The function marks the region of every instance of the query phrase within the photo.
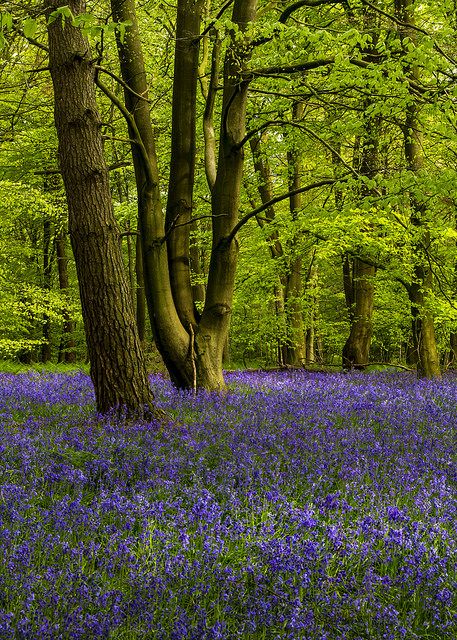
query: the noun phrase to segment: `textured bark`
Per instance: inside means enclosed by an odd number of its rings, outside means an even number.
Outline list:
[[[59,362],[72,363],[76,362],[75,343],[73,336],[75,324],[70,315],[68,310],[64,308],[63,314],[64,320],[62,330],[62,334],[60,342],[58,360]],[[57,266],[60,292],[67,299],[69,289],[68,262],[66,247],[66,239],[64,231],[61,231],[56,238],[56,250]]]
[[[427,253],[430,242],[430,233],[425,220],[426,209],[425,204],[419,201],[414,194],[410,192],[411,222],[416,233],[417,241],[413,249],[413,255],[416,261],[414,265],[413,280],[408,292],[411,305],[414,349],[417,355],[417,373],[419,377],[434,378],[441,376],[435,333],[433,315],[428,306],[428,299],[432,289],[432,274],[427,257]],[[423,169],[424,163],[422,126],[420,120],[420,109],[416,99],[412,95],[410,101],[406,108],[405,130],[405,158],[409,170],[414,173],[420,173]],[[407,37],[412,43],[416,41],[417,33],[414,28],[414,7],[411,0],[395,0],[396,15],[404,26],[399,26],[399,34],[403,43]],[[420,80],[419,68],[413,65],[409,70],[408,76],[416,82]]]
[[[58,18],[48,28],[50,70],[54,88],[55,121],[59,142],[59,160],[68,203],[70,236],[77,270],[86,338],[98,412],[104,413],[111,410],[128,412],[132,416],[148,416],[161,417],[161,413],[154,405],[145,364],[138,337],[129,287],[120,250],[119,233],[113,213],[107,166],[104,158],[101,134],[101,125],[95,98],[94,71],[89,45],[81,30]],[[72,0],[68,5],[76,16],[85,10],[82,0]],[[46,5],[48,13],[64,5],[63,0],[47,0]]]

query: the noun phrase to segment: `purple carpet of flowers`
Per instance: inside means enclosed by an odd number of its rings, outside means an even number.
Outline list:
[[[92,388],[88,376],[55,374],[0,375],[0,559],[0,638],[218,639],[301,639],[312,640],[425,638],[433,640],[457,639],[456,559],[457,543],[456,459],[457,377],[448,377],[438,382],[416,381],[410,374],[315,374],[298,371],[287,373],[229,373],[229,395],[180,393],[161,377],[151,379],[158,402],[179,425],[164,429],[147,423],[128,424],[94,415]]]

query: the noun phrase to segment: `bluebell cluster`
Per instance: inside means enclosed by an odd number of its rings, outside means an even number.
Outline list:
[[[457,636],[457,536],[456,463],[457,379],[451,375],[440,381],[420,381],[407,374],[325,374],[294,372],[228,373],[228,394],[180,392],[160,376],[150,379],[159,404],[173,419],[168,426],[96,415],[91,381],[85,374],[51,374],[0,375],[0,559],[0,638],[48,639],[71,638],[155,639],[160,640],[259,639],[352,640],[403,639],[454,640]]]

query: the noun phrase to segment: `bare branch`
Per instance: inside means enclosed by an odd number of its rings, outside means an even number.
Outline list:
[[[344,179],[344,176],[338,180],[334,178],[327,178],[311,184],[288,192],[275,197],[269,201],[264,203],[241,218],[233,228],[229,235],[222,240],[223,246],[229,246],[242,226],[248,222],[252,218],[257,216],[277,203],[298,194],[307,192],[313,189],[329,185],[331,185]]]
[[[315,7],[327,4],[327,5],[334,4],[343,4],[343,0],[298,0],[283,11],[279,18],[279,23],[285,23],[293,12],[294,12],[302,7]]]
[[[95,69],[100,72],[103,72],[111,77],[119,84],[133,95],[138,98],[145,101],[149,104],[152,102],[149,99],[140,94],[136,93],[132,88],[117,75],[108,69],[104,67],[99,65],[95,65]]]

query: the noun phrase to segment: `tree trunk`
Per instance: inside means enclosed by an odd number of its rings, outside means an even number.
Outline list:
[[[450,335],[450,343],[449,360],[449,364],[448,366],[452,368],[456,368],[457,358],[457,332],[453,331],[452,331]]]
[[[43,286],[45,291],[50,292],[51,290],[52,266],[52,230],[50,220],[45,219],[43,223]],[[44,314],[43,321],[43,343],[41,347],[41,362],[46,363],[51,360],[52,354],[50,338],[51,326],[50,318],[48,314]]]
[[[76,362],[75,343],[73,336],[75,326],[68,309],[64,308],[63,313],[64,320],[62,330],[62,334],[59,349],[58,362],[64,362],[70,364]],[[66,241],[65,232],[62,230],[56,238],[56,248],[57,266],[60,291],[63,297],[67,298],[69,288],[68,267],[68,259],[66,253]]]
[[[417,373],[419,377],[435,378],[441,376],[434,326],[433,314],[428,306],[428,299],[432,290],[432,274],[427,257],[427,253],[430,242],[430,233],[425,219],[426,207],[424,203],[419,201],[414,194],[410,192],[409,197],[411,209],[411,222],[414,228],[417,240],[413,249],[414,260],[413,281],[408,291],[411,305],[414,348],[417,354]],[[422,127],[419,116],[420,110],[416,98],[411,94],[409,103],[406,108],[405,131],[405,158],[409,171],[419,174],[423,169],[424,161]],[[402,43],[407,38],[409,42],[416,43],[417,33],[414,28],[414,10],[412,0],[395,0],[396,15],[402,24],[398,28]],[[420,80],[419,68],[412,65],[409,69],[409,77],[417,82]]]
[[[374,300],[374,280],[376,273],[376,267],[364,261],[362,257],[353,257],[351,274],[349,278],[353,293],[349,295],[346,291],[348,272],[348,265],[344,263],[343,272],[343,279],[345,283],[346,300],[353,302],[348,314],[351,322],[350,333],[343,348],[342,357],[343,369],[362,368],[368,363],[372,332],[372,319]],[[364,125],[362,138],[357,141],[354,161],[360,164],[357,168],[361,176],[371,179],[375,177],[379,169],[379,146],[380,126],[379,117],[373,117],[369,112],[369,108],[373,105],[370,97],[364,104]],[[378,60],[377,56],[376,45],[378,37],[377,28],[378,14],[368,7],[363,16],[364,31],[371,32],[371,40],[372,44],[364,48],[363,55],[368,62],[374,63]],[[376,195],[374,190],[369,188],[362,182],[359,193],[361,199]]]
[[[50,70],[54,88],[54,114],[59,143],[59,161],[66,193],[69,213],[69,230],[77,270],[86,338],[90,360],[90,370],[95,392],[97,410],[103,414],[111,410],[119,412],[126,411],[133,417],[151,416],[161,417],[162,413],[155,407],[137,331],[130,292],[120,249],[119,234],[113,212],[107,167],[104,158],[101,134],[101,123],[96,106],[93,62],[88,42],[80,29],[72,26],[69,20],[58,17],[48,28]],[[83,0],[71,0],[68,5],[76,16],[85,9]],[[64,5],[64,0],[46,0],[47,15]]]
[[[136,238],[135,251],[135,266],[136,288],[136,319],[139,337],[142,344],[145,342],[146,328],[146,309],[145,286],[144,279],[143,256],[142,244],[140,235],[138,234]]]
[[[195,52],[191,46],[181,48],[181,36],[186,43],[191,43],[191,32],[196,29],[195,8],[188,0],[180,0],[178,4],[180,15],[177,36],[177,57],[187,57],[188,71],[194,76],[186,81],[173,116],[173,140],[182,142],[184,146],[174,146],[171,153],[176,155],[171,164],[178,173],[170,178],[170,184],[176,185],[179,176],[187,174],[183,179],[182,202],[177,202],[173,192],[169,209],[168,228],[165,232],[161,203],[155,146],[147,99],[148,90],[135,10],[134,0],[111,0],[114,21],[121,22],[129,20],[133,23],[118,46],[123,80],[135,93],[126,89],[125,100],[129,112],[130,136],[134,141],[132,149],[139,199],[139,216],[144,255],[145,277],[149,312],[157,345],[174,383],[181,387],[199,386],[211,390],[225,389],[222,371],[222,356],[229,326],[237,253],[236,242],[224,242],[237,221],[244,150],[236,148],[244,135],[244,129],[247,83],[241,79],[240,72],[248,55],[233,41],[226,56],[219,156],[217,174],[212,197],[213,226],[213,243],[205,304],[201,319],[195,318],[189,274],[189,239],[179,232],[186,226],[176,227],[184,219],[189,220],[192,187],[194,134],[190,129],[194,126],[193,116],[189,118],[186,100],[192,104],[198,69],[195,65]],[[255,15],[256,0],[235,0],[232,19],[242,32]],[[177,93],[182,84],[181,68],[174,81]],[[170,284],[170,269],[173,270],[173,290]],[[170,244],[170,262],[166,246]]]
[[[196,328],[197,320],[190,277],[190,240],[195,164],[196,138],[196,103],[199,60],[199,36],[203,5],[201,0],[179,0],[177,8],[176,38],[174,67],[174,78],[180,80],[173,82],[171,154],[166,216],[166,226],[170,282],[177,313],[183,326],[187,327],[191,324]]]
[[[178,315],[171,287],[164,218],[162,208],[154,133],[152,127],[148,97],[148,88],[134,0],[110,0],[114,22],[132,22],[131,26],[127,28],[124,38],[117,40],[122,79],[126,84],[124,91],[125,105],[130,115],[128,122],[138,199],[138,224],[142,246],[145,291],[149,316],[155,341],[173,382],[176,386],[191,388],[194,384],[195,358],[191,357],[193,343],[189,327],[184,327]],[[103,86],[104,92],[109,93]]]
[[[250,55],[248,43],[239,43],[240,35],[232,34],[232,40],[227,50],[224,65],[224,83],[217,172],[216,179],[212,193],[212,247],[205,304],[196,339],[196,349],[198,364],[198,383],[207,388],[224,389],[225,385],[222,374],[222,361],[223,347],[228,333],[231,314],[238,249],[236,238],[229,242],[225,241],[237,223],[242,182],[244,158],[244,148],[241,144],[245,135],[245,129],[248,83],[242,75]],[[241,35],[256,16],[257,0],[235,0],[232,17],[232,22],[237,25]]]
[[[343,348],[343,368],[347,369],[356,368],[361,368],[368,363],[370,345],[372,333],[372,321],[374,284],[373,280],[375,269],[359,258],[353,258],[352,265],[353,308],[352,309],[353,319],[351,326],[350,334]]]
[[[287,365],[298,366],[304,364],[306,357],[306,347],[302,303],[303,288],[302,273],[302,258],[296,247],[298,238],[294,235],[290,247],[291,255],[287,278],[287,285],[285,291],[285,304],[289,334],[289,341],[287,351]],[[288,184],[290,192],[299,189],[301,185],[301,169],[300,156],[297,149],[293,147],[287,154],[289,177]],[[292,220],[294,224],[302,204],[301,194],[296,194],[289,197],[289,206]],[[295,102],[293,108],[292,119],[299,122],[304,116],[304,102]]]

